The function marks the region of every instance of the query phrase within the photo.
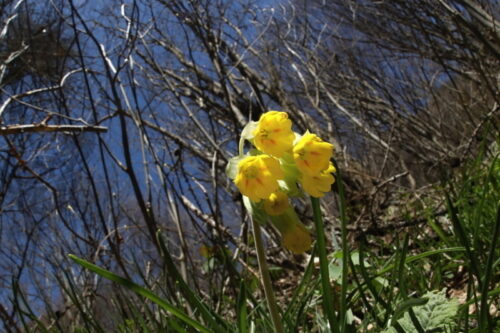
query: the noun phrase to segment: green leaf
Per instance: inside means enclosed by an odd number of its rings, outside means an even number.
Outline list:
[[[129,280],[112,273],[74,255],[70,254],[68,256],[74,261],[83,267],[107,279],[126,287],[140,295],[147,298],[155,303],[163,309],[183,321],[187,324],[201,332],[211,333],[211,331],[200,323],[189,316],[180,309],[172,305],[152,292],[140,286]]]
[[[342,269],[341,264],[330,262],[329,264],[329,268],[330,280],[333,281],[340,282],[342,275]]]
[[[353,251],[351,254],[351,259],[353,263],[355,266],[359,266],[360,264],[360,255],[358,251]],[[365,267],[369,267],[371,266],[369,262],[366,260],[365,259],[363,263]]]
[[[240,289],[237,301],[237,306],[238,324],[239,332],[244,333],[248,332],[247,317],[246,297],[246,293],[245,282],[243,279],[240,284]]]
[[[393,316],[393,321],[397,320],[403,316],[405,312],[409,310],[411,307],[424,305],[430,300],[427,298],[411,298],[413,299],[408,299],[398,305]]]
[[[393,317],[393,327],[387,329],[382,333],[391,333],[396,331],[394,327],[398,324],[407,333],[417,333],[418,331],[413,322],[407,310],[412,309],[420,325],[425,332],[451,331],[455,328],[456,324],[454,319],[458,311],[458,302],[455,298],[447,299],[445,294],[445,290],[439,292],[435,291],[426,293],[422,298],[416,299],[409,299],[399,305]],[[404,316],[398,320],[397,317],[404,311]],[[418,304],[424,302],[426,304]]]

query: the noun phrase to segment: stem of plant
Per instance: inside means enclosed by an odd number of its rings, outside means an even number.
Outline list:
[[[324,228],[321,213],[319,199],[311,197],[317,238],[317,246],[320,263],[320,270],[323,300],[323,309],[328,319],[332,333],[339,333],[333,305],[333,297],[330,283],[328,261],[326,253],[326,245]]]
[[[284,333],[284,329],[281,320],[273,290],[269,272],[266,259],[264,248],[261,235],[261,231],[259,223],[253,218],[251,218],[253,232],[255,245],[257,253],[257,258],[263,286],[266,299],[271,316],[271,317],[276,333]]]
[[[341,288],[340,311],[339,315],[340,325],[340,331],[345,333],[347,306],[346,302],[347,294],[347,285],[348,263],[350,259],[350,255],[347,240],[347,219],[345,207],[345,196],[341,172],[337,164],[335,162],[338,193],[339,210],[340,214],[341,228],[342,252],[342,275]]]

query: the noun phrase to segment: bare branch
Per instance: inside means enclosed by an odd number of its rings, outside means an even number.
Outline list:
[[[35,124],[24,125],[18,124],[14,124],[12,125],[0,126],[0,135],[5,135],[27,133],[35,133],[58,132],[67,132],[71,133],[88,132],[96,132],[100,133],[107,132],[107,127],[99,126],[72,125],[57,125]]]

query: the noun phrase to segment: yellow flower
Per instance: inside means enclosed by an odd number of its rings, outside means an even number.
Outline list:
[[[254,202],[258,202],[262,199],[267,199],[271,194],[279,189],[278,179],[284,179],[284,173],[280,167],[278,160],[266,155],[260,155],[256,156],[247,156],[240,161],[238,165],[238,172],[234,181],[241,193],[249,198]]]
[[[287,209],[289,205],[288,198],[288,196],[284,193],[280,191],[273,193],[264,201],[264,209],[267,214],[271,216],[275,216],[283,214]]]
[[[325,193],[330,191],[331,187],[335,180],[332,174],[336,169],[331,162],[329,166],[326,170],[320,171],[316,176],[311,176],[304,174],[301,177],[301,183],[304,190],[310,195],[317,198],[324,196]]]
[[[298,168],[304,175],[313,176],[318,175],[323,170],[327,169],[329,165],[329,162],[333,154],[333,145],[327,142],[322,141],[318,136],[307,131],[293,148],[293,156]]]
[[[261,116],[253,133],[254,137],[253,142],[256,148],[265,153],[274,156],[278,158],[282,157],[284,153],[291,150],[295,136],[291,128],[292,127],[292,123],[286,112],[270,111],[265,113]]]
[[[310,249],[312,244],[312,239],[309,232],[301,222],[292,206],[289,206],[282,215],[270,216],[270,223],[280,232],[282,239],[282,245],[289,250],[296,254],[304,253]]]
[[[199,249],[200,254],[205,258],[208,258],[206,259],[213,257],[216,250],[216,248],[203,244]]]
[[[302,224],[299,223],[294,225],[294,227],[288,230],[282,234],[282,245],[289,250],[296,254],[300,254],[308,251],[311,247],[312,243],[312,239],[308,231]]]

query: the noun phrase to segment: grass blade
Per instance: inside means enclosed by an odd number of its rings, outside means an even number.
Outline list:
[[[356,273],[353,273],[352,276],[354,281],[356,285],[356,288],[363,304],[367,310],[367,313],[369,313],[375,321],[379,327],[382,327],[384,323],[383,323],[381,319],[379,318],[377,313],[368,300],[365,294],[363,286]],[[351,268],[352,271],[355,272],[355,268],[354,264],[352,260],[349,260],[349,264]]]
[[[461,252],[465,251],[465,247],[454,247],[450,248],[447,248],[428,251],[422,253],[414,256],[407,257],[404,264],[408,264],[415,261],[431,256],[437,254],[453,252]],[[394,268],[394,264],[388,266],[377,272],[376,276],[382,275],[382,274],[386,273]]]
[[[380,304],[388,313],[392,312],[392,308],[390,306],[385,300],[381,298],[375,287],[372,283],[373,278],[370,278],[366,269],[365,264],[364,254],[365,250],[365,244],[366,240],[363,238],[360,245],[359,254],[359,266],[361,275],[363,278],[369,291],[370,291],[372,295],[375,299],[377,304]]]
[[[469,260],[471,270],[476,277],[479,285],[479,289],[482,289],[482,284],[481,277],[479,273],[479,265],[475,255],[472,251],[469,242],[468,238],[460,220],[458,217],[458,213],[456,208],[453,204],[448,193],[445,193],[446,197],[446,200],[452,223],[456,234],[461,243],[464,247]]]
[[[485,269],[485,272],[482,283],[480,306],[479,323],[479,328],[480,332],[483,328],[486,331],[489,325],[489,321],[488,314],[489,316],[488,297],[488,288],[489,284],[492,274],[493,264],[493,260],[495,256],[495,252],[498,240],[500,231],[500,205],[497,209],[496,220],[493,235],[492,241],[489,252]]]
[[[147,298],[165,310],[199,331],[205,333],[210,333],[211,331],[200,323],[187,315],[180,309],[175,307],[152,292],[140,286],[129,280],[112,273],[74,255],[69,254],[70,259],[71,259],[83,267],[107,279],[124,286],[142,296]]]
[[[246,291],[245,282],[246,281],[242,280],[240,285],[240,289],[237,301],[237,307],[236,312],[237,310],[238,325],[238,329],[240,333],[244,333],[248,332],[247,318],[248,318],[246,303]]]
[[[177,285],[188,302],[188,303],[199,311],[203,318],[209,325],[213,329],[218,332],[226,331],[229,330],[229,326],[215,312],[211,311],[209,307],[207,307],[191,289],[185,281],[175,265],[171,256],[159,231],[158,230],[157,235],[158,242],[160,246],[165,263],[170,274],[172,274]],[[223,323],[224,327],[221,327],[219,323]]]
[[[303,307],[303,303],[305,300],[304,296],[307,291],[307,288],[310,287],[310,283],[313,275],[314,259],[316,255],[317,249],[317,245],[313,247],[310,259],[304,273],[302,278],[299,284],[295,290],[284,314],[283,317],[287,319],[287,320],[291,318],[296,310],[297,307]],[[302,304],[297,304],[300,302]]]

